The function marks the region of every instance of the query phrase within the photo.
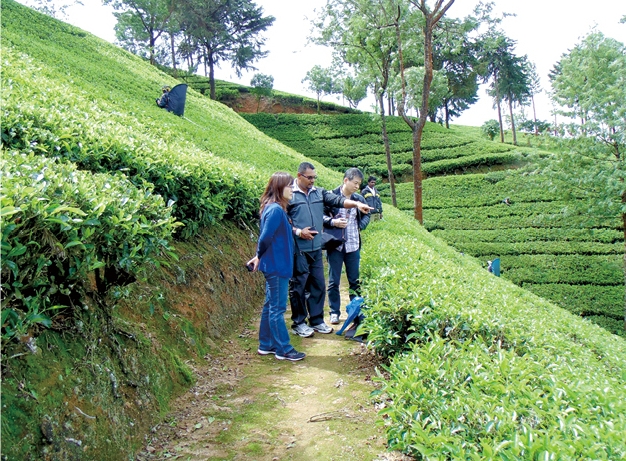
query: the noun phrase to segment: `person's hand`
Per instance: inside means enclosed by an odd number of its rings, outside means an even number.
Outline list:
[[[348,220],[345,218],[334,218],[336,219],[332,219],[332,223],[333,227],[340,228],[346,228],[348,223]]]
[[[258,270],[259,264],[259,260],[258,256],[256,256],[250,260],[246,265],[248,266],[252,265],[253,270],[252,268],[251,272],[255,272]]]
[[[368,205],[358,201],[357,206],[359,210],[360,211],[365,214],[369,214],[371,210],[374,210],[374,208],[373,208]]]
[[[311,230],[310,227],[307,227],[302,229],[300,236],[300,238],[307,240],[313,240],[316,234],[319,232],[315,230]]]

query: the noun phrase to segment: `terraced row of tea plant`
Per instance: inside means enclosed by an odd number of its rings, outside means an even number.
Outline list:
[[[423,144],[423,170],[426,176],[445,175],[449,176],[426,179],[424,186],[424,206],[425,226],[461,251],[487,261],[500,256],[503,266],[503,276],[575,313],[585,316],[618,334],[625,334],[622,322],[623,314],[623,241],[619,222],[598,223],[593,227],[582,231],[579,222],[563,215],[562,211],[568,204],[539,183],[533,185],[528,176],[501,173],[450,175],[474,170],[485,171],[509,168],[534,159],[538,152],[480,139],[476,129],[452,126],[449,130],[435,124],[427,124]],[[385,178],[387,169],[380,129],[380,121],[370,114],[330,116],[251,114],[244,117],[269,135],[338,171],[354,166],[361,168],[365,173]],[[388,117],[388,128],[395,174],[401,179],[412,180],[412,140],[406,124],[399,117]],[[413,182],[398,183],[396,194],[399,209],[410,210],[413,206]],[[378,186],[384,196],[389,194],[388,186],[384,184]],[[502,203],[508,196],[512,201],[512,207]]]
[[[379,380],[382,384],[379,394],[390,447],[401,449],[419,459],[449,459],[464,460],[497,459],[509,460],[574,459],[614,460],[625,458],[626,404],[622,397],[626,380],[623,367],[626,344],[622,339],[481,268],[476,259],[453,250],[439,239],[418,226],[409,226],[396,217],[397,211],[390,207],[384,221],[374,222],[364,234],[364,254],[362,272],[368,304],[364,329],[369,332],[368,341],[381,355],[389,357],[390,363]],[[599,406],[611,410],[606,414],[599,413]]]
[[[488,260],[500,258],[503,277],[551,301],[569,311],[587,318],[617,334],[626,335],[623,325],[624,305],[623,233],[619,219],[598,220],[591,226],[582,227],[580,217],[563,213],[569,204],[545,186],[541,177],[524,175],[512,171],[484,174],[431,178],[424,182],[424,226],[435,235],[442,238],[459,251],[477,257],[485,265]],[[399,208],[412,211],[412,182],[398,185],[397,196]],[[503,203],[508,197],[510,204]]]
[[[366,174],[386,178],[388,174],[385,152],[381,134],[381,121],[371,114],[322,116],[287,114],[246,114],[242,116],[263,132],[309,157],[317,160],[326,166],[341,172],[351,167],[361,168]],[[476,135],[475,131],[457,127],[445,128],[435,123],[427,123],[422,144],[423,173],[425,177],[494,168],[510,167],[523,163],[529,154],[527,148],[516,148],[511,145],[490,142]],[[394,175],[400,180],[410,178],[412,174],[412,135],[406,123],[399,117],[388,117],[387,126]]]

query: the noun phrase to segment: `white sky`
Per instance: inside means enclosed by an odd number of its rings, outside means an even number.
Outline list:
[[[595,0],[591,2],[579,0],[495,0],[496,10],[517,14],[504,20],[502,26],[507,36],[517,41],[516,54],[527,55],[530,61],[535,63],[544,89],[549,88],[548,73],[561,56],[574,46],[594,27],[606,35],[626,44],[626,24],[619,24],[620,18],[626,14],[626,0]],[[256,4],[263,7],[265,14],[276,17],[274,24],[266,33],[266,49],[270,51],[269,56],[256,64],[258,71],[246,72],[239,80],[231,69],[224,67],[216,69],[216,78],[249,85],[254,73],[259,72],[274,76],[274,89],[291,93],[316,97],[307,91],[302,81],[308,71],[316,64],[326,67],[331,63],[331,50],[306,43],[311,31],[311,19],[316,18],[315,9],[320,9],[327,0],[255,0]],[[108,41],[115,42],[114,30],[115,20],[110,7],[106,7],[98,0],[82,0],[84,6],[73,6],[67,10],[67,21]],[[452,123],[479,126],[489,119],[497,118],[491,100],[481,88],[479,101]],[[471,12],[478,0],[456,0],[446,15],[462,17]],[[545,94],[540,94],[536,99],[538,119],[552,121],[550,101]],[[371,110],[372,97],[358,105],[361,110]],[[326,96],[323,100],[337,102],[337,96]],[[27,4],[33,0],[17,0]]]

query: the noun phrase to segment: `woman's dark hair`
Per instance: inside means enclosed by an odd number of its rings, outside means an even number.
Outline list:
[[[261,214],[266,206],[272,203],[278,203],[285,211],[289,201],[283,195],[284,188],[292,184],[294,180],[293,176],[285,172],[276,172],[271,176],[263,194],[260,199],[261,204],[260,209]]]

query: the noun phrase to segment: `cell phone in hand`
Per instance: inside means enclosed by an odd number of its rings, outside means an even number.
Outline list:
[[[309,232],[313,234],[317,234],[318,232],[315,227],[316,226],[313,226],[309,227]]]
[[[249,272],[252,272],[254,270],[254,266],[253,263],[249,263],[245,265],[245,266]]]

